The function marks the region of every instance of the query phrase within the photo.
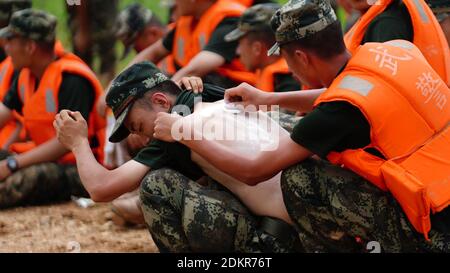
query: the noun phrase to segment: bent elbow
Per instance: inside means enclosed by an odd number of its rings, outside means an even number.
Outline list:
[[[240,180],[246,184],[252,186],[256,185],[257,184],[262,181],[261,177],[261,173],[262,169],[253,161],[250,161],[249,163],[243,166],[243,169],[240,176]]]
[[[108,195],[106,191],[101,187],[94,187],[96,188],[89,189],[88,192],[90,196],[91,199],[95,202],[109,202],[113,200],[110,195]]]

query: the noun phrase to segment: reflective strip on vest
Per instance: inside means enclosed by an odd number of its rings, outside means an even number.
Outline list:
[[[206,45],[206,35],[203,33],[199,35],[199,43],[202,50]]]
[[[177,43],[178,49],[177,56],[179,60],[184,60],[184,49],[185,51],[184,46],[185,46],[184,43],[184,39],[182,38],[178,38]]]
[[[46,101],[45,99],[46,107],[46,111],[49,113],[55,113],[56,111],[56,104],[54,99],[53,94],[54,93],[52,89],[47,89],[46,92]]]
[[[342,89],[346,89],[357,93],[363,96],[367,96],[370,92],[373,89],[374,85],[368,81],[357,77],[348,75],[348,76],[344,77],[340,83],[338,87],[338,88]]]
[[[25,102],[25,89],[26,89],[24,84],[21,84],[20,88],[19,89],[19,94],[21,98],[23,103]]]
[[[4,65],[0,73],[0,82],[3,81],[5,75],[8,68],[8,66],[6,65]]]
[[[425,11],[421,4],[418,0],[414,0],[412,1],[419,13],[422,21],[423,21],[423,23],[427,24],[429,23],[429,19],[425,12]]]
[[[402,48],[408,50],[409,50],[413,49],[413,45],[410,43],[405,41],[399,40],[392,40],[384,43],[395,47],[397,47]]]

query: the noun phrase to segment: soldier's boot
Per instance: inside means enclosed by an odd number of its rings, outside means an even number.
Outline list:
[[[112,221],[116,224],[122,226],[126,226],[141,225],[145,224],[143,214],[141,208],[139,196],[139,191],[132,191],[134,192],[127,193],[118,198],[111,203],[111,209],[113,213]]]

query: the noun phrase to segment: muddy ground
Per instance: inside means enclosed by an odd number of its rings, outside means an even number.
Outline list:
[[[73,202],[68,202],[61,204],[35,207],[19,208],[0,211],[0,252],[72,252],[145,252],[150,253],[158,251],[148,231],[144,227],[136,228],[127,228],[116,225],[111,221],[112,215],[107,204],[97,204],[88,208],[81,208]]]

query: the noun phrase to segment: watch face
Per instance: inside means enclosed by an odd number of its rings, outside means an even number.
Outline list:
[[[7,161],[7,165],[10,170],[13,171],[17,170],[17,163],[16,159],[12,158],[9,158]]]

